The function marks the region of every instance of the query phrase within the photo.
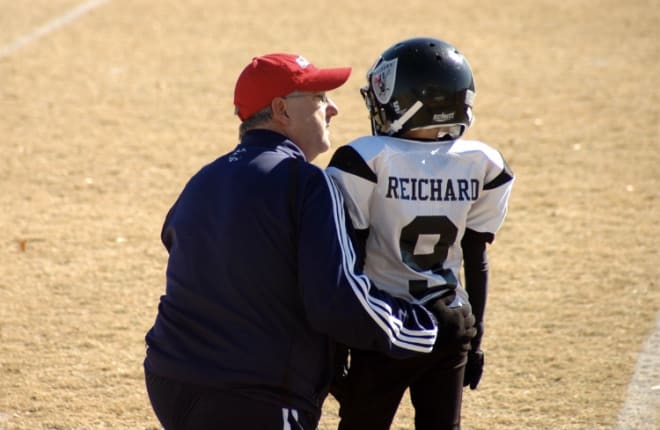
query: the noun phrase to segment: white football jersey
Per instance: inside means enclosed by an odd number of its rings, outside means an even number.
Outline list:
[[[452,141],[419,141],[383,136],[366,136],[355,140],[337,150],[327,170],[344,195],[348,212],[356,229],[370,229],[366,247],[365,273],[381,288],[393,295],[411,300],[429,288],[435,288],[440,294],[455,288],[460,297],[467,301],[467,294],[459,281],[462,258],[461,240],[466,228],[494,236],[504,220],[514,177],[500,153],[485,143],[460,139]]]

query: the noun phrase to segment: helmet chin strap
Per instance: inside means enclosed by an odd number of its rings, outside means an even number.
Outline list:
[[[391,136],[399,131],[408,120],[423,107],[423,103],[418,100],[400,117],[396,120],[390,124],[388,131],[387,129],[387,134]]]

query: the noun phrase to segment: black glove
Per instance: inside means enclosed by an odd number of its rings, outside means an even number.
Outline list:
[[[470,341],[474,338],[477,333],[475,326],[475,318],[472,313],[470,304],[466,302],[459,307],[449,307],[442,298],[426,305],[427,309],[434,314],[438,323],[438,333],[436,343],[460,343],[465,351],[470,349]]]
[[[480,382],[481,377],[483,373],[484,359],[484,354],[482,350],[475,351],[469,351],[468,353],[467,362],[465,370],[463,386],[469,386],[471,390],[475,390]]]

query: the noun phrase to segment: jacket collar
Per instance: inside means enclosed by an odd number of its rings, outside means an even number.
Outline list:
[[[243,136],[240,145],[251,146],[258,146],[270,149],[278,148],[288,153],[295,158],[300,158],[306,161],[303,151],[292,141],[286,136],[274,131],[266,129],[253,129],[246,132]]]

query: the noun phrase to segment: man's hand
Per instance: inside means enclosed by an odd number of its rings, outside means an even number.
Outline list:
[[[475,390],[480,382],[481,377],[483,373],[484,361],[484,354],[482,350],[475,351],[468,351],[468,358],[465,370],[463,386],[469,386],[471,390]]]
[[[477,333],[475,326],[475,318],[471,311],[471,306],[467,302],[458,307],[450,307],[445,303],[443,299],[439,299],[434,302],[426,305],[436,318],[438,323],[438,332],[437,343],[458,343],[462,344],[465,350],[469,350],[471,341]]]

